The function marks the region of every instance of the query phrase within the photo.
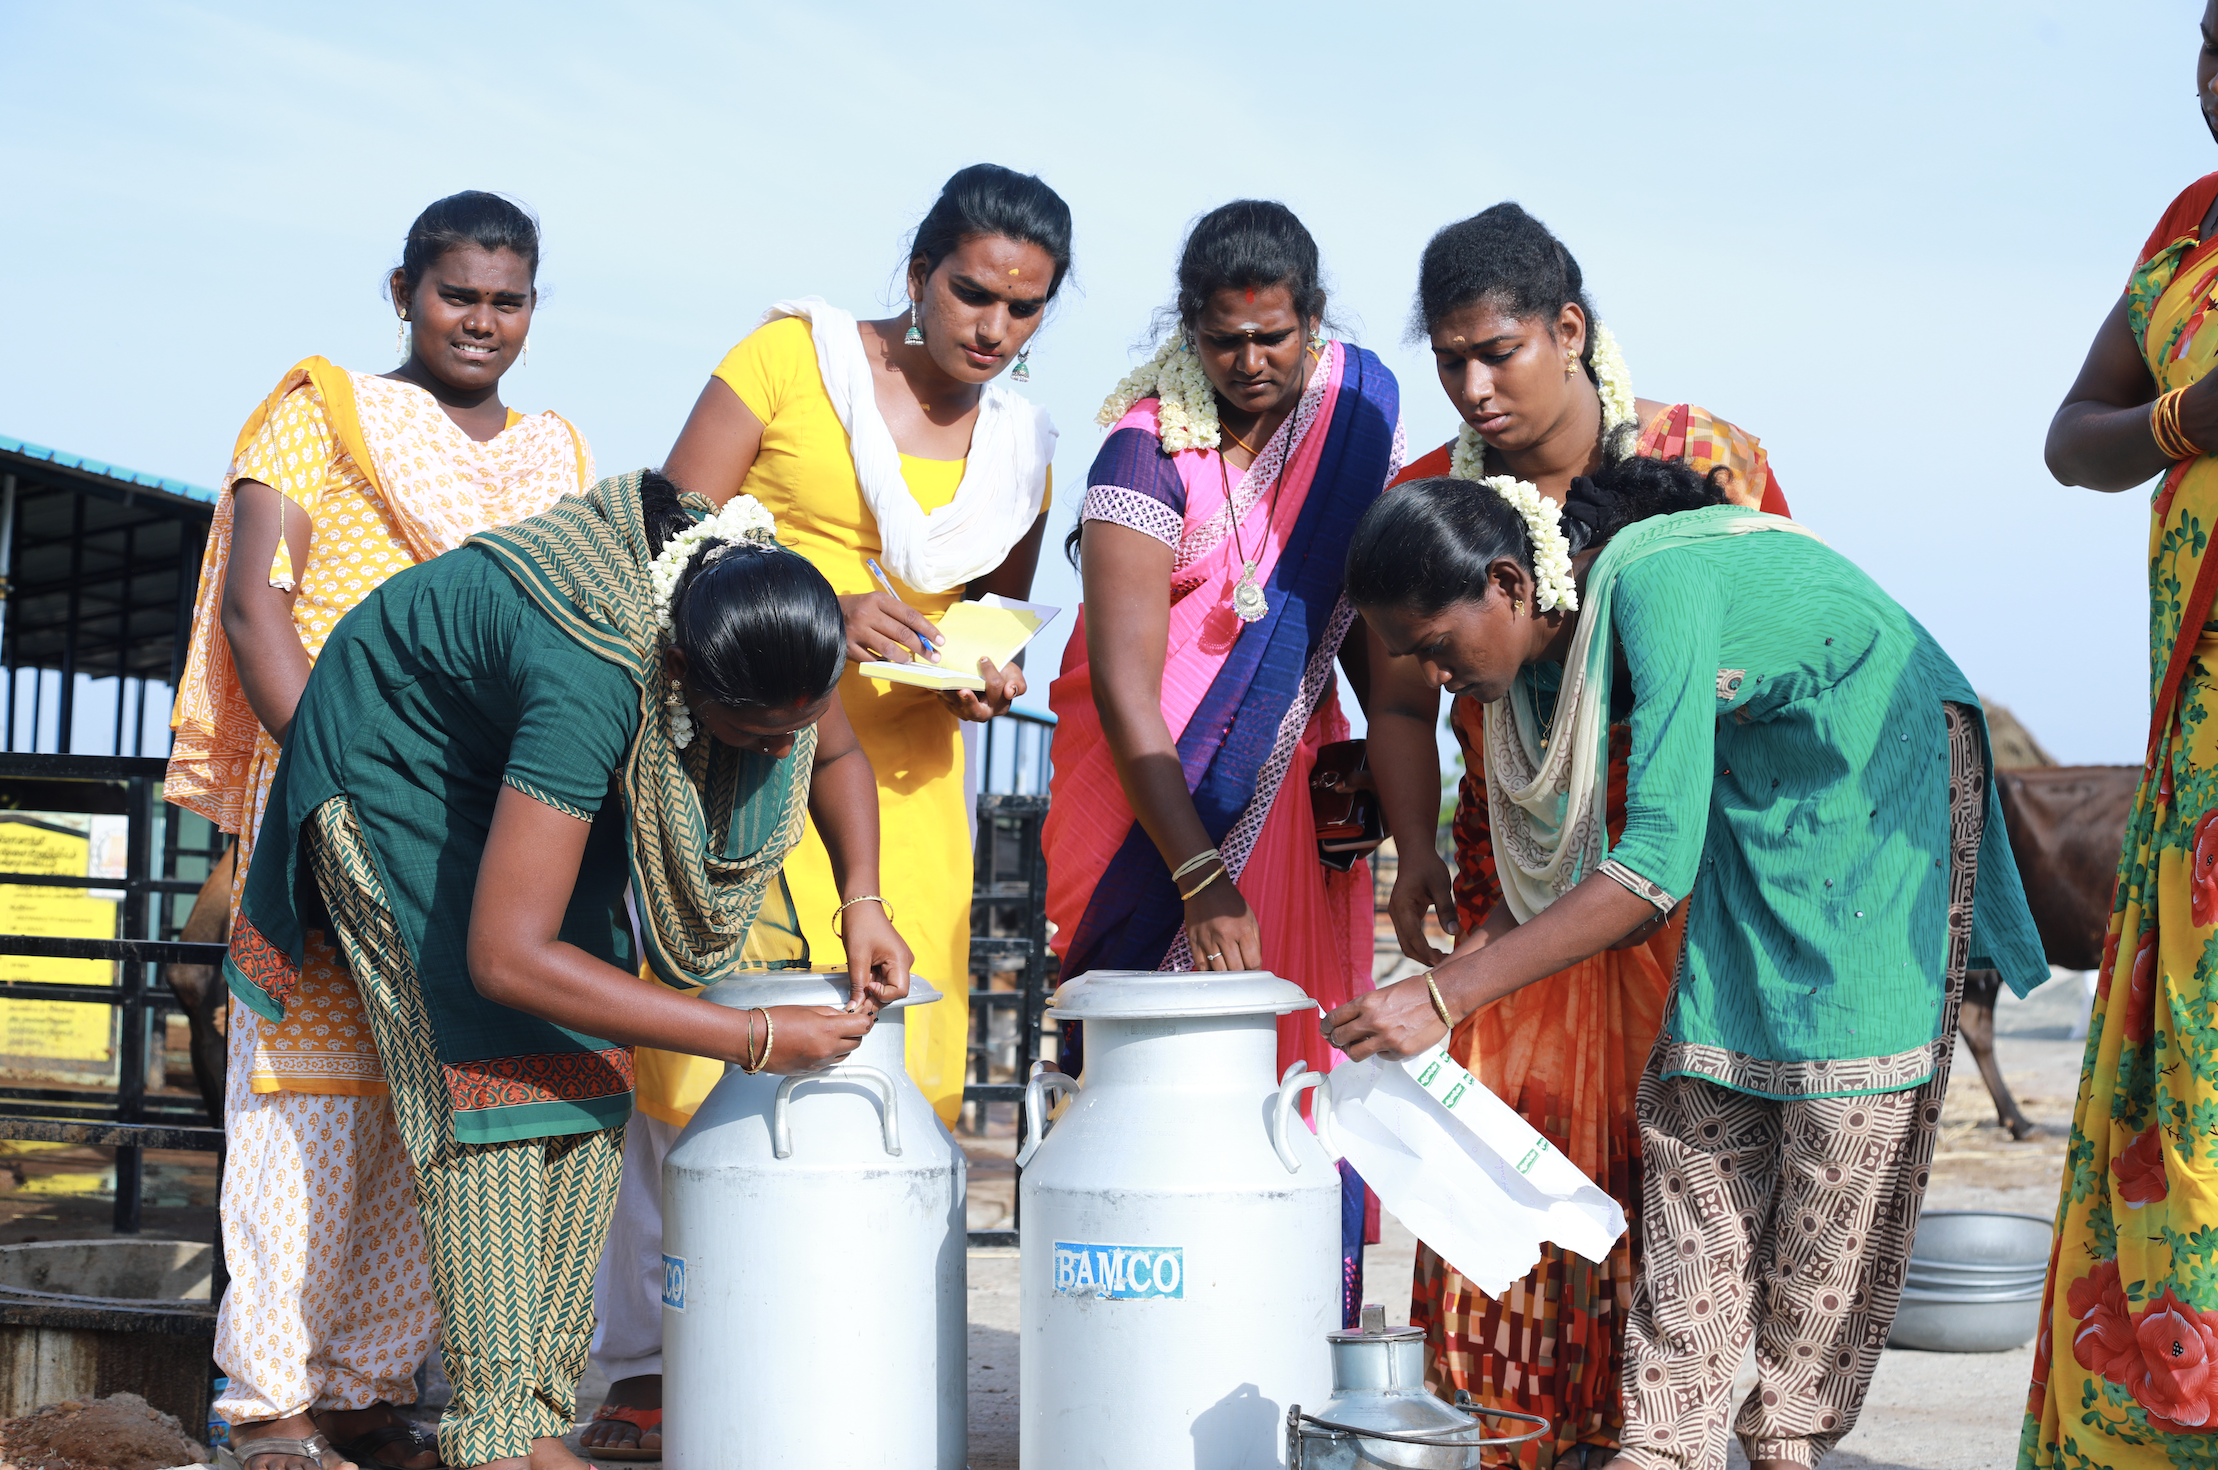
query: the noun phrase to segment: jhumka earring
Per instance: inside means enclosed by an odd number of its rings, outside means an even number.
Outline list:
[[[1018,354],[1011,371],[1011,380],[1021,383],[1028,383],[1030,379],[1028,360],[1029,343]]]
[[[529,340],[527,336],[519,351],[518,367],[528,365]]]
[[[909,313],[909,324],[903,336],[903,343],[907,346],[921,346],[925,342],[920,326],[918,303],[912,298]]]
[[[1568,350],[1565,355],[1565,374],[1566,378],[1573,376],[1577,370],[1578,364],[1576,356]]]
[[[401,315],[396,330],[396,352],[405,359],[411,354],[410,323],[406,315]]]

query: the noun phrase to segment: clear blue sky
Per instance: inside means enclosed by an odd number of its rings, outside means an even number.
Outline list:
[[[1866,567],[2064,760],[2135,762],[2146,717],[2145,497],[2063,490],[2041,466],[2043,428],[2164,203],[2218,160],[2191,98],[2197,3],[1502,4],[1221,7],[646,5],[60,5],[0,3],[0,172],[8,181],[0,432],[210,485],[245,414],[290,363],[313,352],[373,372],[392,364],[393,317],[380,289],[415,211],[458,187],[501,189],[539,212],[547,240],[531,362],[506,383],[511,404],[570,415],[610,471],[660,461],[712,365],[776,298],[815,292],[864,313],[891,299],[904,236],[952,169],[983,158],[1041,173],[1074,207],[1078,276],[1035,346],[1032,390],[1060,424],[1058,540],[1098,437],[1091,418],[1167,294],[1181,230],[1198,212],[1240,194],[1285,199],[1322,243],[1338,316],[1400,374],[1412,446],[1438,444],[1455,426],[1426,358],[1403,342],[1417,254],[1432,229],[1507,197],[1525,203],[1571,245],[1646,397],[1696,400],[1762,436],[1798,515]],[[1076,587],[1057,565],[1036,595],[1069,606]]]

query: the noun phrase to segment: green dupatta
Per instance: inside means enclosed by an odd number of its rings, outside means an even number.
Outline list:
[[[1504,898],[1519,922],[1528,921],[1601,865],[1607,838],[1608,726],[1615,643],[1611,619],[1616,577],[1630,565],[1658,552],[1704,540],[1763,531],[1786,531],[1822,539],[1793,520],[1739,506],[1722,505],[1641,521],[1615,534],[1592,564],[1580,593],[1579,622],[1566,658],[1554,725],[1560,736],[1544,744],[1531,692],[1523,679],[1513,680],[1509,695],[1484,707],[1484,739],[1489,817]]]
[[[791,756],[771,764],[701,734],[682,752],[673,739],[665,702],[674,689],[664,670],[663,644],[651,600],[648,549],[636,472],[603,480],[583,496],[568,496],[540,515],[468,539],[494,553],[535,603],[588,650],[626,670],[639,693],[641,722],[621,778],[630,829],[630,868],[646,957],[668,984],[707,985],[743,968],[743,946],[769,885],[804,832],[817,730],[801,731]],[[708,502],[689,495],[686,508],[706,514]],[[780,773],[787,779],[783,793],[771,787]]]

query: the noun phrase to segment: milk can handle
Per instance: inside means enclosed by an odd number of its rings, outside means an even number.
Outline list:
[[[1271,1121],[1271,1140],[1278,1156],[1290,1173],[1298,1173],[1302,1165],[1289,1143],[1289,1128],[1298,1096],[1307,1089],[1318,1088],[1321,1092],[1318,1135],[1329,1156],[1336,1156],[1337,1151],[1331,1147],[1321,1103],[1330,1096],[1326,1074],[1307,1072],[1305,1063],[1297,1061],[1291,1065],[1278,1093]]]
[[[894,1087],[890,1078],[880,1069],[865,1064],[845,1063],[809,1073],[788,1076],[780,1083],[775,1096],[772,1118],[774,1155],[781,1159],[791,1156],[793,1150],[789,1122],[790,1097],[795,1088],[809,1082],[859,1081],[872,1083],[878,1093],[885,1152],[890,1156],[900,1157],[901,1151]]]
[[[1019,1169],[1025,1166],[1044,1140],[1048,1105],[1045,1094],[1051,1089],[1075,1095],[1080,1089],[1076,1079],[1062,1072],[1041,1071],[1028,1081],[1023,1101],[1026,1140],[1014,1159]]]

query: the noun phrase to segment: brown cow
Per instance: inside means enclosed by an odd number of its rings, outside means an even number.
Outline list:
[[[222,1127],[226,1061],[226,1038],[217,1023],[218,1012],[228,995],[218,966],[180,963],[163,965],[163,978],[187,1014],[194,1076],[212,1121]],[[233,879],[236,842],[212,868],[178,937],[186,942],[219,943],[226,939],[230,920],[229,895]]]
[[[2099,967],[2111,912],[2114,879],[2141,769],[2133,766],[2040,766],[1998,769],[1993,773],[2013,855],[2048,962],[2067,969],[2088,970]],[[2021,1141],[2037,1131],[2011,1096],[1993,1052],[1993,1011],[2002,981],[1994,970],[1968,971],[1958,1027],[1997,1108],[1999,1123]]]

